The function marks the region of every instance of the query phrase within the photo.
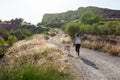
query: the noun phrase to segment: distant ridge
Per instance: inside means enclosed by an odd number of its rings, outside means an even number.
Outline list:
[[[79,18],[83,12],[85,12],[87,10],[91,10],[100,16],[104,19],[111,18],[115,18],[120,19],[120,10],[115,10],[104,8],[102,8],[91,6],[87,7],[82,7],[78,8],[78,10],[73,11],[71,10],[66,12],[53,14],[44,14],[42,21],[44,23],[50,24],[51,23],[55,23],[62,22],[67,21],[65,22],[69,21],[79,19]]]
[[[78,10],[78,15],[81,15],[81,13],[87,10],[91,10],[95,12],[95,13],[99,15],[103,18],[120,18],[120,10],[114,10],[106,8],[102,8],[90,6],[88,7],[82,7],[78,8],[77,12]]]

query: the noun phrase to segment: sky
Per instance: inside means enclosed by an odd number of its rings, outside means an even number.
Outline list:
[[[120,0],[0,0],[0,20],[5,21],[5,20],[9,20],[17,18],[22,18],[25,20],[23,21],[29,22],[33,24],[37,24],[37,23],[42,21],[42,18],[44,14],[49,13],[58,13],[65,12],[69,10],[76,10],[80,7],[94,6],[104,8],[106,8],[120,10]]]

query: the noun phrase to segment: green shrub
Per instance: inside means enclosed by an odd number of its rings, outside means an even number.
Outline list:
[[[46,31],[49,31],[50,28],[49,27],[40,26],[36,27],[36,28],[33,32],[33,33],[38,34],[42,33]]]
[[[106,31],[108,35],[115,34],[116,35],[120,35],[120,22],[118,21],[110,21],[105,23],[105,27],[107,28]]]
[[[90,32],[90,26],[88,25],[80,24],[80,34],[89,34]]]
[[[93,25],[91,24],[98,23],[100,21],[100,17],[92,11],[88,10],[89,11],[85,11],[82,15],[81,14],[80,21],[85,24],[88,24]]]
[[[1,39],[0,42],[0,59],[3,57],[7,50],[7,45],[8,45],[6,41],[3,39]]]
[[[19,40],[21,40],[33,35],[33,33],[27,30],[23,29],[17,29],[19,30],[12,31],[11,30],[10,35],[15,35],[15,37]]]
[[[8,36],[8,31],[5,29],[1,27],[0,28],[0,37],[4,38],[6,41]]]
[[[69,34],[71,37],[75,37],[73,36],[77,33],[80,33],[80,28],[78,23],[72,22],[67,23],[66,25],[64,25],[62,29],[64,29],[65,33]]]
[[[0,46],[6,46],[7,44],[7,42],[3,39],[1,39],[0,42]]]
[[[34,31],[36,28],[36,26],[31,24],[26,24],[24,25],[23,25],[19,28],[22,29],[27,30],[31,32],[35,32]]]
[[[95,23],[91,25],[90,28],[90,34],[97,35],[100,33],[99,28],[99,24],[97,23]]]
[[[49,65],[42,65],[38,66],[30,65],[26,65],[22,66],[16,69],[4,69],[0,70],[1,74],[0,72],[0,80],[71,80],[72,78],[70,75],[70,73],[67,73],[66,71],[66,73],[62,71],[58,71],[58,69],[55,69],[53,66]]]
[[[3,58],[3,57],[7,51],[7,47],[5,46],[0,46],[0,59]]]
[[[14,36],[9,35],[8,38],[8,43],[11,47],[17,40],[18,39]]]

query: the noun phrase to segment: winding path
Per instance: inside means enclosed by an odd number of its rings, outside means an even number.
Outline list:
[[[78,77],[82,78],[79,80],[120,80],[120,57],[110,56],[107,54],[99,52],[84,48],[81,48],[80,55],[82,57],[78,57],[75,53],[74,48],[75,47],[71,46],[70,51],[70,53],[68,53],[64,54],[68,57],[69,61],[71,64],[72,69],[78,74]],[[58,34],[56,36],[52,37],[47,41],[54,44],[60,49],[62,50],[66,50],[65,49],[66,44],[62,44],[60,41],[61,38],[63,34],[64,33],[60,30],[58,30]]]

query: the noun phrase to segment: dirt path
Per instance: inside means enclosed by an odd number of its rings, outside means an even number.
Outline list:
[[[80,80],[120,80],[120,57],[110,56],[107,54],[99,52],[94,51],[89,49],[81,48],[80,55],[82,57],[77,57],[76,53],[75,55],[74,47],[72,46],[71,45],[70,53],[66,53],[65,55],[69,58],[69,62],[71,63],[73,70],[79,75],[77,76],[83,78]],[[59,33],[55,36],[49,39],[48,42],[55,44],[59,49],[64,50],[65,50],[65,48],[66,44],[62,44],[60,41],[61,38],[63,34],[64,33],[60,30],[58,30]]]

